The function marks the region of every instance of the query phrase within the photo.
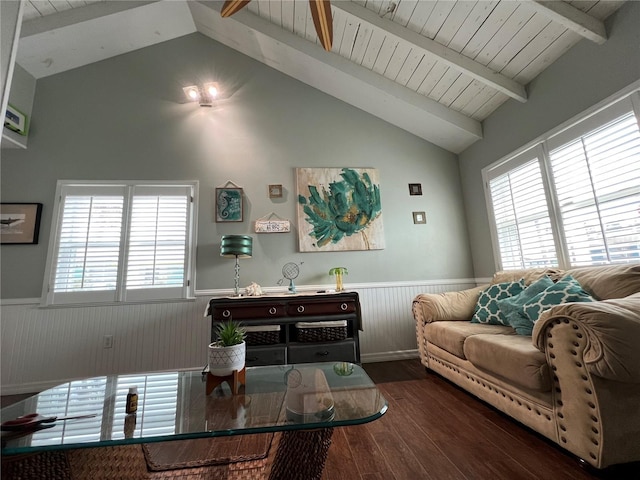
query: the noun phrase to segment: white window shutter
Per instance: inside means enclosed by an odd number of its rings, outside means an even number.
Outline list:
[[[536,157],[522,165],[489,181],[489,186],[496,227],[496,232],[500,255],[500,265],[502,269],[512,269],[529,268],[557,264],[554,241],[539,161]]]
[[[76,304],[177,299],[192,298],[194,286],[189,281],[195,249],[195,199],[197,192],[197,182],[184,183],[138,184],[123,182],[108,184],[65,182],[61,181],[59,186],[60,198],[54,222],[56,235],[52,236],[47,267],[47,280],[43,289],[46,304]]]
[[[86,301],[115,301],[116,295],[124,203],[124,189],[120,187],[94,190],[88,195],[83,187],[64,189],[61,208],[61,217],[58,239],[52,293],[55,303],[74,303]]]
[[[640,260],[640,133],[635,116],[630,113],[550,152],[550,159],[570,261],[572,266],[630,262]]]
[[[165,298],[169,295],[178,297],[185,286],[185,275],[187,263],[187,253],[189,238],[189,219],[191,191],[187,187],[166,188],[159,189],[152,187],[136,187],[133,194],[128,244],[126,286],[128,300],[135,299],[141,295],[145,297]],[[173,294],[168,292],[174,290]]]

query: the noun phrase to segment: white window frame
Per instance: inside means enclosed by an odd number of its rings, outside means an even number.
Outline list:
[[[199,181],[85,181],[59,180],[57,184],[52,221],[52,232],[49,241],[41,301],[41,306],[67,306],[72,305],[137,303],[155,301],[193,300],[195,296],[195,270],[197,231],[198,193]],[[92,292],[54,293],[53,288],[62,222],[64,190],[71,188],[76,192],[86,191],[89,195],[109,191],[124,195],[122,230],[118,263],[118,278],[115,290],[108,290]],[[147,192],[155,190],[161,192],[179,189],[186,191],[190,198],[186,222],[187,231],[183,285],[179,287],[174,286],[137,289],[125,287],[126,275],[126,261],[128,249],[131,209],[131,199],[136,188]]]
[[[499,245],[498,233],[493,208],[490,187],[491,180],[522,165],[533,156],[539,159],[555,243],[559,267],[566,269],[571,267],[567,244],[564,235],[561,216],[551,172],[549,152],[585,133],[605,124],[631,110],[640,125],[640,81],[636,81],[626,88],[552,130],[544,134],[517,150],[486,167],[481,171],[496,271],[503,270]]]

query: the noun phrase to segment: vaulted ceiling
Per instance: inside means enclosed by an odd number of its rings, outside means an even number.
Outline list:
[[[228,18],[220,17],[222,2],[179,0],[143,1],[81,0],[30,0],[25,2],[17,62],[37,79],[195,32],[199,32],[263,63],[457,154],[482,137],[482,121],[508,99],[527,102],[526,85],[571,47],[583,39],[600,44],[608,40],[603,20],[620,7],[625,0],[533,1],[482,0],[478,1],[378,0],[332,1],[333,29],[332,51],[328,52],[319,44],[307,0],[252,0],[247,7]]]

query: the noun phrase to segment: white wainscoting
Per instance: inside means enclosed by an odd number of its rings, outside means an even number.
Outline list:
[[[228,291],[199,291],[195,301],[61,308],[41,308],[35,299],[3,301],[1,308],[1,383],[2,395],[36,392],[72,379],[116,373],[130,373],[176,369],[201,368],[206,362],[206,352],[210,337],[210,319],[203,316],[208,300],[213,296],[229,295]],[[411,314],[411,301],[418,293],[436,293],[470,288],[476,285],[475,279],[458,280],[351,285],[346,286],[360,294],[364,330],[360,335],[362,362],[374,362],[417,357],[414,321]],[[300,293],[317,290],[328,286],[298,286]],[[113,336],[113,348],[103,348],[103,342],[106,335]]]

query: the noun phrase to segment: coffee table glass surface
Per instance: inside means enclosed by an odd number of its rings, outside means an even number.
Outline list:
[[[387,409],[387,402],[363,369],[358,365],[344,362],[250,367],[246,369],[246,385],[234,396],[227,382],[216,388],[210,395],[206,395],[205,376],[199,371],[176,371],[123,375],[110,375],[73,381],[51,388],[1,410],[1,421],[5,422],[28,414],[37,413],[47,418],[92,415],[88,418],[61,420],[43,424],[41,429],[30,433],[14,430],[2,432],[2,455],[8,455],[40,451],[154,442],[256,433],[303,430],[363,424],[381,417]],[[132,416],[125,413],[126,397],[130,386],[136,386],[139,394],[137,412]]]

